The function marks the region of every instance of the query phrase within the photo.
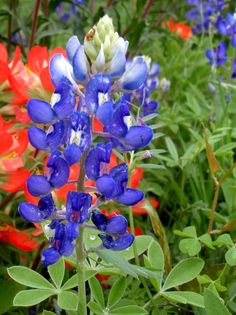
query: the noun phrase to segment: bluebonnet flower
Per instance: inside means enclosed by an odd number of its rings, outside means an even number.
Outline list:
[[[77,6],[80,5],[84,5],[84,0],[73,0],[68,9],[65,2],[60,2],[58,6],[56,8],[56,12],[59,16],[60,19],[64,22],[66,22],[74,16],[78,15],[77,14]]]
[[[227,14],[225,19],[221,16],[218,17],[216,24],[216,26],[220,34],[226,36],[231,36],[231,45],[234,47],[236,47],[236,10],[234,14],[228,13]]]
[[[192,8],[187,12],[186,17],[188,20],[192,21],[195,25],[192,29],[194,33],[198,34],[202,32],[204,30],[208,30],[210,25],[212,24],[212,17],[214,16],[218,16],[223,9],[224,8],[225,0],[187,0],[187,4],[192,6]]]
[[[33,175],[28,178],[27,182],[27,186],[28,190],[33,196],[37,196],[46,195],[50,193],[53,188],[60,188],[68,182],[69,174],[69,166],[67,162],[61,155],[60,151],[56,151],[49,157],[47,165],[45,177],[44,175]]]
[[[100,213],[92,203],[91,195],[82,191],[78,192],[68,191],[66,205],[57,210],[52,195],[52,191],[67,184],[69,178],[70,166],[81,160],[84,165],[87,178],[96,182],[96,194],[98,198],[98,204],[112,200],[128,206],[138,203],[144,196],[143,192],[127,187],[128,181],[128,167],[126,163],[122,163],[110,169],[109,164],[113,146],[122,152],[142,148],[149,144],[153,136],[153,130],[136,117],[128,103],[126,93],[132,93],[138,90],[140,94],[144,94],[144,88],[148,89],[148,97],[157,84],[156,77],[160,69],[156,63],[149,69],[144,57],[137,57],[130,61],[126,61],[126,54],[128,43],[115,32],[110,18],[105,16],[86,34],[83,46],[75,35],[69,39],[66,47],[67,57],[60,54],[55,54],[50,63],[50,74],[55,90],[50,103],[37,99],[31,99],[26,106],[30,117],[34,123],[43,125],[43,127],[32,126],[28,129],[30,142],[36,149],[47,151],[50,155],[47,162],[45,173],[41,175],[36,174],[29,177],[27,181],[27,188],[31,195],[40,197],[38,205],[25,202],[19,205],[19,212],[26,221],[33,222],[52,221],[47,227],[50,232],[50,247],[43,251],[43,264],[47,266],[54,263],[62,256],[70,256],[74,251],[76,240],[79,235],[81,226],[87,226],[92,211],[92,222],[96,225],[88,226],[102,231],[99,236],[105,249],[122,250],[129,247],[133,242],[134,236],[127,232],[127,220],[121,215],[109,219]],[[92,131],[93,121],[95,117],[103,124],[104,131],[98,135],[106,138],[104,142],[95,143],[92,147]],[[145,111],[149,112],[156,109],[156,103],[145,97],[146,103]],[[84,170],[80,170],[80,174],[84,175]]]
[[[101,239],[105,248],[110,249],[117,250],[121,250],[125,249],[131,245],[133,245],[132,244],[134,240],[134,236],[130,233],[126,232],[128,224],[127,220],[121,215],[116,215],[109,219],[108,217],[100,212],[95,210],[92,214],[92,220],[96,227],[103,232],[98,235]]]
[[[206,52],[206,57],[209,59],[210,63],[211,66],[215,65],[216,66],[222,66],[226,64],[227,58],[227,50],[226,45],[224,42],[220,42],[218,46],[215,50],[209,49]]]

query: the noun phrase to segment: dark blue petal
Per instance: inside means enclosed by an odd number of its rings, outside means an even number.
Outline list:
[[[85,167],[86,175],[89,179],[94,180],[96,180],[101,174],[100,175],[101,168],[101,164],[102,162],[107,163],[109,163],[112,150],[112,144],[110,143],[103,143],[101,142],[94,146],[90,151],[85,161]]]
[[[70,241],[71,239],[71,241],[76,239],[79,235],[79,224],[77,222],[73,221],[74,222],[69,222],[66,226],[66,236]]]
[[[128,145],[132,147],[134,149],[142,148],[149,144],[152,139],[153,135],[153,131],[150,127],[146,126],[132,126],[124,138],[124,142]]]
[[[125,90],[135,90],[139,88],[145,81],[147,77],[148,70],[147,65],[143,58],[141,57],[136,57],[130,65],[122,76],[121,79],[122,88]]]
[[[107,198],[111,198],[115,189],[116,185],[116,184],[113,178],[110,176],[106,174],[104,174],[104,175],[98,178],[96,182],[96,186],[99,192]]]
[[[42,175],[33,175],[29,177],[27,181],[27,188],[31,195],[36,196],[44,195],[48,194],[51,190],[52,187],[51,186],[48,181],[46,177]]]
[[[125,234],[121,236],[116,238],[113,242],[111,250],[122,250],[126,249],[131,246],[135,239],[133,235],[129,233],[125,233]]]
[[[79,81],[85,81],[88,77],[88,63],[87,58],[84,51],[84,48],[81,44],[77,49],[74,55],[73,60],[73,71],[75,78]]]
[[[116,137],[124,137],[128,130],[127,124],[125,122],[125,117],[126,117],[130,116],[130,112],[128,107],[127,104],[123,103],[122,103],[118,105],[114,112],[113,116],[110,122],[106,127],[106,130],[111,134]]]
[[[46,151],[48,149],[47,140],[47,136],[45,131],[35,126],[31,126],[28,130],[28,135],[30,144],[37,149]]]
[[[35,205],[27,202],[20,203],[19,208],[19,212],[23,218],[27,221],[32,222],[40,222],[48,218],[56,211],[56,207],[55,205],[51,194],[48,195],[44,197],[42,197],[39,201],[38,206]]]
[[[97,119],[104,125],[106,125],[110,123],[113,113],[113,105],[112,100],[110,100],[106,102],[98,107],[96,114]]]
[[[65,132],[64,122],[63,121],[59,121],[49,127],[47,134],[47,144],[50,148],[53,151],[58,148],[61,144],[62,143]]]
[[[106,216],[104,214],[97,210],[94,210],[92,213],[91,217],[92,221],[99,230],[104,231],[106,230],[108,220]]]
[[[66,184],[68,182],[70,169],[68,164],[64,158],[53,155],[49,158],[47,165],[47,168],[48,180],[53,187],[59,188]]]
[[[95,74],[89,82],[86,89],[85,94],[85,102],[87,107],[90,112],[95,113],[96,113],[97,109],[99,105],[99,93],[103,93],[104,94],[108,93],[110,89],[112,84],[111,77],[110,75],[102,74]]]
[[[55,263],[59,260],[61,256],[58,251],[51,247],[52,248],[45,249],[42,254],[42,262],[45,267],[46,265],[46,267]]]
[[[63,119],[68,118],[72,112],[76,104],[76,97],[74,91],[73,91],[71,82],[66,78],[63,78],[60,82],[54,93],[55,104],[53,104],[53,109],[58,117],[58,118]],[[58,96],[58,100],[57,102],[57,98]]]
[[[36,99],[30,99],[27,104],[27,109],[29,116],[33,122],[38,123],[46,124],[52,122],[56,117],[54,112],[50,104],[44,101]]]
[[[68,221],[75,221],[82,224],[84,222],[89,220],[90,216],[89,209],[91,205],[92,201],[92,197],[88,194],[81,192],[78,193],[71,190],[68,194],[67,198],[66,207],[66,216]]]
[[[91,128],[90,123],[90,119],[88,114],[84,112],[73,112],[71,116],[71,124],[70,129],[68,133],[68,138],[67,143],[70,144],[75,143],[80,149],[83,152],[87,151],[90,147],[92,139]]]
[[[149,76],[155,77],[160,74],[160,65],[158,63],[154,62],[152,62],[151,67],[148,74],[149,74]]]
[[[120,195],[124,193],[128,180],[128,167],[126,163],[122,163],[114,167],[110,172],[110,176],[114,179],[115,185],[115,189],[113,190],[113,194],[112,196],[113,198]]]
[[[207,49],[205,54],[208,59],[209,59],[211,67],[214,63],[214,53],[212,49]]]
[[[134,240],[134,236],[132,234],[128,233],[126,233],[123,235],[114,239],[109,235],[103,233],[98,235],[101,239],[105,248],[115,250],[123,250],[131,246]]]
[[[77,36],[73,35],[75,36],[70,37],[70,38],[67,43],[66,48],[67,55],[68,59],[72,62],[74,55],[76,51],[80,45],[80,43]]]
[[[116,215],[109,219],[109,220],[107,224],[106,231],[107,233],[112,234],[123,234],[125,233],[127,229],[128,223],[125,217],[121,215]]]
[[[19,208],[18,209],[20,214],[24,219],[25,220],[29,222],[40,222],[44,220],[42,214],[37,206],[33,204],[25,202],[19,204]]]
[[[115,201],[124,205],[131,206],[136,204],[143,199],[144,195],[144,193],[138,190],[133,189],[129,188],[127,188],[123,194],[118,195],[115,199]]]
[[[78,162],[80,159],[82,153],[80,148],[74,143],[68,146],[67,147],[64,152],[64,157],[65,155],[66,160],[70,166]]]

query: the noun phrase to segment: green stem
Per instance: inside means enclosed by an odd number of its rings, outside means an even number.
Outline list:
[[[87,315],[87,311],[86,294],[85,280],[84,263],[85,258],[84,243],[84,229],[82,226],[80,229],[80,235],[77,242],[77,253],[78,265],[77,269],[78,281],[78,294],[79,302],[78,311],[78,315]]]
[[[85,279],[84,264],[86,257],[84,246],[84,228],[82,225],[80,228],[80,234],[78,239],[77,240],[76,252],[77,254],[77,264],[78,286],[78,296],[79,300],[78,311],[78,315],[87,315],[86,289],[85,284],[86,283]],[[84,191],[85,168],[85,161],[87,154],[87,152],[85,152],[82,157],[80,161],[80,171],[78,181],[78,191]]]

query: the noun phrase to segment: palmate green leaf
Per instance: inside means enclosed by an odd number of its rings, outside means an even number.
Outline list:
[[[112,309],[111,313],[109,314],[114,315],[144,315],[149,313],[144,309],[138,306],[134,305],[132,305],[128,306],[120,307],[116,309]]]
[[[230,235],[225,233],[226,234],[222,234],[219,236],[217,238],[213,243],[213,245],[221,245],[232,246],[233,244],[233,242]]]
[[[151,236],[146,235],[143,235],[135,237],[135,244],[138,256],[139,255],[140,255],[146,251],[150,246],[154,240]],[[129,249],[120,252],[120,254],[128,260],[133,259],[134,257],[134,247],[133,249],[134,244],[128,248]]]
[[[68,290],[73,288],[77,286],[78,286],[78,275],[76,274],[71,277],[71,278],[67,280],[61,288],[63,290]],[[86,281],[92,277],[97,273],[97,271],[91,270],[85,270],[85,281]]]
[[[72,292],[68,291],[63,291],[59,293],[58,296],[57,302],[59,307],[66,310],[77,310],[78,304],[78,295]]]
[[[0,283],[0,302],[1,300],[0,307],[0,314],[6,314],[12,306],[13,304],[13,300],[15,296],[20,290],[24,289],[25,288],[21,285],[10,279],[6,280],[1,280]]]
[[[164,297],[168,300],[184,304],[189,304],[203,308],[204,308],[204,300],[203,296],[197,293],[188,291],[167,291],[169,292],[165,292],[161,295]]]
[[[209,315],[229,315],[231,314],[226,307],[220,300],[211,290],[207,289],[205,289],[204,292],[204,299],[206,314]]]
[[[108,298],[108,304],[107,302],[108,307],[111,307],[118,303],[121,299],[125,291],[126,287],[126,279],[124,278],[120,278],[114,283],[110,291]]]
[[[164,271],[164,255],[161,247],[157,241],[153,241],[149,247],[148,249],[147,256],[149,261],[152,268],[158,270],[155,272],[157,276],[153,281],[157,284],[158,290],[160,289],[162,282],[163,275]]]
[[[174,229],[174,234],[178,235],[179,236],[187,237],[192,238],[197,238],[196,228],[193,226],[189,226],[183,229],[183,231],[175,230]]]
[[[92,277],[94,278],[90,278],[88,282],[90,287],[91,293],[93,297],[100,306],[103,307],[105,306],[105,302],[103,292],[103,290],[100,283],[96,277]]]
[[[93,301],[90,301],[88,304],[89,309],[95,314],[98,315],[104,315],[103,308],[97,303]]]
[[[231,247],[230,250],[229,248],[225,254],[225,259],[228,265],[233,266],[235,266],[236,264],[236,246]]]
[[[187,254],[190,256],[194,256],[198,254],[199,253],[201,249],[201,245],[198,239],[184,239],[179,242],[179,248],[182,253]]]
[[[97,250],[96,252],[100,258],[101,258],[108,263],[109,263],[113,266],[118,268],[120,271],[133,277],[137,279],[138,279],[138,276],[142,276],[147,278],[150,276],[155,277],[156,275],[155,273],[146,269],[145,268],[130,264],[122,255],[117,252],[105,250]]]
[[[51,278],[55,284],[57,288],[60,288],[64,277],[65,270],[65,266],[63,258],[61,258],[54,264],[48,267],[48,271]]]
[[[25,307],[35,305],[39,303],[53,295],[56,294],[56,291],[51,289],[32,289],[28,290],[25,290],[18,292],[13,301],[13,305],[16,306],[23,306]]]
[[[164,291],[166,290],[188,282],[192,280],[200,273],[204,266],[204,262],[202,259],[198,258],[190,258],[181,261],[174,267],[168,275],[162,289]]]
[[[51,283],[35,271],[29,268],[21,266],[14,266],[7,269],[9,276],[17,282],[26,286],[34,288],[43,289],[53,289],[54,287]]]

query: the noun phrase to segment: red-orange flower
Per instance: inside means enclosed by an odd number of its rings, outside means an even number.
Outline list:
[[[27,232],[18,230],[14,226],[7,224],[2,224],[0,227],[0,241],[5,244],[7,245],[11,245],[26,252],[32,251],[36,248],[37,248],[39,244],[34,240],[31,237]]]
[[[186,40],[191,38],[192,36],[192,31],[191,27],[181,22],[179,22],[175,23],[173,18],[170,18],[168,22],[164,22],[163,21],[162,26],[166,27],[167,26],[171,31],[175,33],[182,39]]]

